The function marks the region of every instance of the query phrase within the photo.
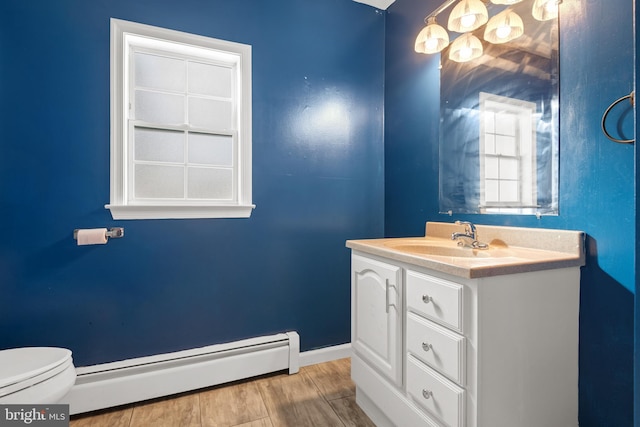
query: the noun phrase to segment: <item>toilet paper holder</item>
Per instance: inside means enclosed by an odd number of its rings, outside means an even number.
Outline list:
[[[124,236],[124,228],[122,227],[114,227],[107,229],[104,235],[108,238],[120,238]],[[79,229],[75,229],[73,233],[73,237],[76,241],[77,240],[77,236]]]

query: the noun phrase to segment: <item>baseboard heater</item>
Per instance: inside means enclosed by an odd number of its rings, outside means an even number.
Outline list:
[[[77,382],[60,403],[70,404],[70,415],[127,404],[212,386],[273,372],[287,370],[291,374],[299,371],[299,336],[295,331],[280,334],[249,339],[177,352],[157,355],[86,367],[77,367]]]

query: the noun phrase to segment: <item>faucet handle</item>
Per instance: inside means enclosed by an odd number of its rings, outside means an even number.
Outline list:
[[[455,223],[457,225],[464,225],[465,227],[465,232],[474,236],[475,239],[476,228],[475,226],[472,222],[466,221],[462,221],[456,220]]]

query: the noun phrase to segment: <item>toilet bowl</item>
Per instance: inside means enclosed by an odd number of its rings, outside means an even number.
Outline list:
[[[10,349],[0,351],[0,404],[52,404],[60,400],[71,388],[75,384],[76,374],[71,351],[63,348],[47,347],[27,347]]]

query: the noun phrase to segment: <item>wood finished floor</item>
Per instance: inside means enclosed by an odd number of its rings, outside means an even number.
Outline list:
[[[290,427],[376,427],[355,403],[355,386],[350,377],[350,358],[300,368],[300,373],[292,375],[281,373],[195,391],[178,395],[72,417],[69,427]]]

